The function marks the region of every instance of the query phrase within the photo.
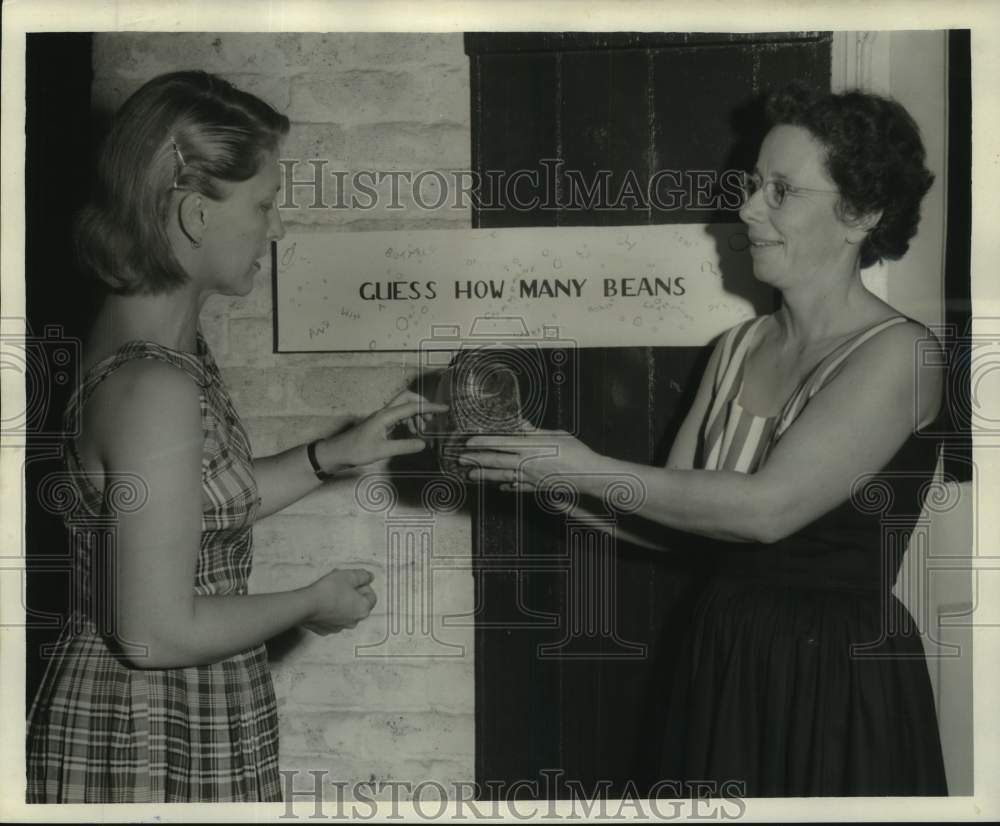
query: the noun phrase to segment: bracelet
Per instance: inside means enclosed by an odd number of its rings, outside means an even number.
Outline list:
[[[316,440],[308,444],[307,449],[307,456],[314,473],[319,480],[325,482],[332,478],[334,474],[324,471],[317,460],[316,453],[316,444],[321,440]]]

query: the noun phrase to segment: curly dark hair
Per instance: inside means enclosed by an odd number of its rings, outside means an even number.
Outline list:
[[[767,99],[766,112],[770,125],[793,125],[805,128],[826,148],[826,169],[841,193],[839,208],[842,217],[848,221],[882,209],[882,217],[860,246],[860,266],[864,268],[883,261],[900,259],[907,250],[919,223],[921,201],[935,178],[925,165],[925,151],[918,126],[903,106],[893,99],[859,91],[836,94],[819,92],[796,83],[772,95]]]

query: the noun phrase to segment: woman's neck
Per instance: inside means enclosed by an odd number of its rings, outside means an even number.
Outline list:
[[[106,346],[97,349],[116,348],[129,341],[138,340],[149,341],[171,349],[194,353],[197,349],[196,336],[200,311],[203,301],[199,296],[185,289],[180,289],[170,293],[154,295],[108,295],[98,313],[91,334],[92,341],[101,342]]]
[[[782,306],[775,314],[782,339],[803,349],[821,341],[845,335],[856,329],[880,310],[878,306],[881,302],[862,284],[859,268],[847,277],[821,279],[795,288],[782,291]]]

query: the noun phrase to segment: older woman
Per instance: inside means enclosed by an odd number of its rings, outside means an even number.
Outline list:
[[[247,295],[271,242],[284,235],[275,202],[280,183],[277,155],[289,121],[262,101],[207,73],[180,71],[153,79],[134,94],[117,113],[100,159],[96,194],[77,225],[81,261],[110,287],[84,351],[84,375],[66,415],[83,423],[79,435],[67,443],[67,464],[80,506],[75,520],[114,516],[115,489],[130,484],[142,506],[121,508],[112,540],[75,548],[77,575],[87,590],[61,636],[29,715],[28,802],[264,801],[282,798],[277,765],[277,714],[264,640],[299,624],[321,635],[353,627],[370,613],[376,600],[367,570],[333,570],[303,588],[248,596],[253,522],[299,499],[339,469],[425,448],[422,439],[388,439],[390,428],[420,412],[422,399],[409,392],[341,434],[257,460],[198,326],[200,308],[209,295]]]
[[[692,636],[678,646],[680,678],[669,692],[661,779],[732,785],[723,793],[756,796],[946,794],[936,717],[923,650],[911,617],[890,592],[936,461],[936,443],[920,433],[938,414],[943,382],[938,360],[917,358],[922,347],[937,346],[925,327],[899,313],[864,287],[860,269],[904,254],[918,224],[920,202],[931,183],[917,126],[899,103],[869,94],[816,95],[790,89],[769,101],[770,124],[753,172],[746,176],[741,218],[747,225],[755,277],[781,290],[781,309],[739,325],[721,336],[663,470],[601,457],[567,434],[537,431],[503,438],[476,437],[463,457],[472,478],[497,481],[507,488],[530,491],[567,477],[585,497],[602,497],[608,472],[639,480],[643,493],[639,530],[626,537],[655,547],[656,526],[669,526],[719,541],[720,569],[698,603]],[[539,439],[559,445],[557,455],[537,455]]]

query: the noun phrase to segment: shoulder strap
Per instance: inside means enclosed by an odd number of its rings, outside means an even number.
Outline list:
[[[868,341],[886,329],[908,321],[905,316],[897,315],[884,320],[856,334],[829,353],[812,369],[786,406],[781,415],[776,435],[780,435],[796,418],[809,400],[837,374],[854,351]]]
[[[126,343],[114,353],[91,367],[84,376],[68,402],[65,414],[64,433],[75,435],[80,430],[77,426],[82,409],[96,388],[108,377],[123,365],[135,359],[154,359],[168,363],[186,372],[202,390],[211,383],[211,376],[198,355],[174,350],[152,342],[139,340]],[[203,347],[199,342],[199,354]]]
[[[719,344],[720,356],[714,379],[714,391],[704,425],[706,444],[719,436],[724,426],[725,412],[726,405],[738,390],[743,364],[757,329],[768,316],[761,316],[743,322],[726,332]]]
[[[715,377],[715,387],[716,395],[725,395],[740,369],[744,361],[757,329],[767,316],[760,316],[740,323],[726,332],[719,344],[721,351]]]

